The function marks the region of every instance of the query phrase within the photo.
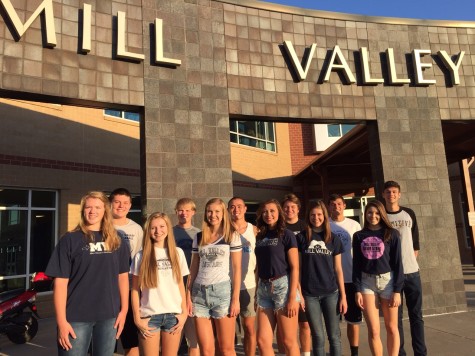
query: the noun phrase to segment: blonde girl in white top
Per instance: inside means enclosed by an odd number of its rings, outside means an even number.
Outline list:
[[[150,215],[145,225],[145,233],[143,250],[136,255],[131,267],[132,281],[132,293],[131,298],[134,317],[134,321],[139,331],[139,342],[142,355],[158,355],[160,349],[163,356],[177,356],[182,330],[187,318],[187,311],[183,276],[189,274],[185,256],[182,250],[176,247],[171,222],[166,214],[157,212]]]

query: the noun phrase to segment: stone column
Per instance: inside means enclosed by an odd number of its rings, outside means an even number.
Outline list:
[[[182,64],[175,68],[153,65],[145,66],[144,78],[145,96],[144,120],[141,133],[142,189],[146,215],[157,210],[173,214],[176,201],[182,197],[192,197],[196,202],[199,215],[203,212],[204,204],[210,197],[220,197],[225,200],[232,196],[232,181],[229,136],[229,121],[224,40],[224,29],[222,4],[206,1],[159,0],[155,1],[143,1],[143,24],[145,33],[155,32],[153,25],[155,18],[163,19],[164,56],[169,58],[180,59]],[[146,54],[146,63],[151,63],[151,42],[147,34],[144,41],[144,50]],[[199,226],[200,218],[195,218],[195,224]]]
[[[407,205],[415,211],[419,227],[421,250],[419,257],[424,296],[424,314],[436,314],[466,310],[465,293],[453,213],[448,171],[438,101],[436,97],[429,97],[426,88],[417,88],[415,97],[381,97],[376,100],[383,179],[377,182],[377,194],[380,198],[384,180],[394,180],[400,183],[402,191],[401,205]],[[373,153],[376,148],[370,143]]]

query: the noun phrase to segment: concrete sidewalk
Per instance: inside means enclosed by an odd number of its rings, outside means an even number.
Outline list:
[[[433,356],[459,355],[464,356],[475,355],[475,268],[470,266],[464,266],[465,287],[467,295],[468,311],[459,313],[425,317],[425,331],[428,355]],[[38,334],[31,342],[24,345],[14,345],[4,335],[0,335],[0,355],[23,356],[49,356],[57,354],[55,341],[56,333],[54,317],[40,320]],[[360,339],[360,356],[370,355],[367,339],[366,327],[362,324]],[[341,323],[343,355],[350,355],[346,334],[346,323]],[[413,355],[410,343],[409,323],[406,319],[404,323],[405,327],[406,351],[408,355]],[[241,347],[237,347],[237,355],[244,355]],[[385,333],[383,329],[383,342],[385,345]]]

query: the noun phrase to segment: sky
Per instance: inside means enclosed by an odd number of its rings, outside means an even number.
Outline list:
[[[276,3],[303,8],[330,11],[374,16],[395,17],[423,19],[452,20],[475,21],[475,0],[324,0],[265,0],[268,2]]]

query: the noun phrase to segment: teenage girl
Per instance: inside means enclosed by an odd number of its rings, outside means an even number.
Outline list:
[[[158,355],[160,349],[163,356],[176,356],[178,352],[182,329],[187,318],[187,310],[183,277],[189,273],[184,252],[176,246],[171,223],[169,217],[165,214],[157,212],[150,215],[145,224],[145,235],[143,241],[143,250],[137,253],[131,266],[132,282],[131,299],[135,323],[139,332],[139,343],[143,355]]]
[[[256,246],[255,251],[257,259],[258,277],[259,277],[257,294],[258,314],[258,323],[257,340],[260,354],[264,356],[274,355],[272,344],[274,331],[277,324],[282,336],[286,354],[299,356],[299,349],[297,341],[298,314],[300,298],[297,291],[299,274],[298,252],[296,239],[294,234],[285,228],[285,217],[278,200],[272,199],[262,204],[258,210],[257,225],[259,232],[256,237]]]
[[[86,355],[91,341],[93,346],[92,355],[112,355],[116,342],[120,335],[124,326],[128,307],[128,275],[130,252],[127,244],[123,244],[114,227],[109,200],[103,192],[93,191],[83,196],[80,203],[81,216],[78,226],[60,239],[51,257],[45,272],[49,277],[54,277],[54,290],[53,294],[57,325],[58,355]]]
[[[397,356],[399,351],[398,314],[398,308],[401,302],[400,292],[403,286],[404,277],[401,256],[401,243],[398,231],[392,228],[383,205],[378,201],[371,201],[366,206],[364,215],[365,220],[363,229],[353,235],[353,280],[356,290],[356,303],[363,311],[368,330],[368,338],[372,354],[378,356],[384,355],[380,335],[379,307],[382,311],[387,333],[388,356]]]
[[[301,255],[302,267],[301,284],[302,293],[305,300],[305,310],[312,334],[313,352],[315,356],[325,356],[325,338],[322,320],[323,316],[330,346],[330,356],[341,356],[341,335],[339,326],[340,314],[346,313],[347,305],[341,261],[341,255],[343,248],[341,240],[331,232],[328,212],[322,200],[310,202],[306,215],[307,228],[298,235],[297,239]]]
[[[196,235],[193,241],[192,256],[187,292],[188,311],[190,316],[194,316],[200,351],[203,356],[215,356],[215,338],[213,334],[213,325],[216,331],[217,345],[222,356],[235,355],[234,345],[235,325],[235,320],[240,311],[239,299],[241,280],[241,257],[242,251],[240,235],[234,231],[224,202],[217,197],[208,201],[205,207],[205,214],[201,232]],[[232,267],[232,272],[230,278],[230,263]]]

